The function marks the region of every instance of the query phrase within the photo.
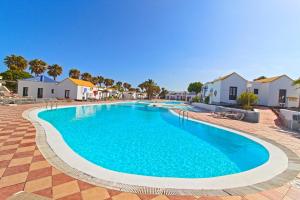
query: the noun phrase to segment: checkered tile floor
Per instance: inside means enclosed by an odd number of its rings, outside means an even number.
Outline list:
[[[196,199],[219,200],[223,199],[234,200],[249,200],[256,199],[263,200],[278,199],[293,200],[300,199],[300,189],[288,185],[278,188],[260,193],[243,196],[221,197],[205,197],[181,196],[146,195],[127,193],[94,186],[71,177],[59,171],[48,163],[41,154],[36,145],[35,140],[35,129],[30,122],[22,118],[22,112],[27,109],[38,105],[23,105],[14,107],[4,106],[0,106],[0,196],[0,200],[5,199],[17,192],[22,191],[36,194],[53,199],[70,199],[74,200],[78,199],[119,200],[176,200],[183,199],[192,200]],[[300,146],[299,139],[289,138],[293,143],[298,150],[300,155]],[[251,128],[246,124],[237,124],[240,126]],[[269,111],[266,116],[273,115]],[[193,116],[196,118],[202,116]],[[244,123],[242,122],[233,122],[236,123]]]

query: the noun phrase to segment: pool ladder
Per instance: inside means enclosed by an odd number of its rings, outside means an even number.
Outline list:
[[[184,120],[185,118],[188,119],[189,118],[189,114],[188,111],[182,110],[180,110],[179,113],[179,118]]]
[[[57,109],[58,105],[57,101],[53,102],[49,101],[51,102],[47,101],[46,102],[46,109],[48,109],[48,105],[50,109],[53,110],[54,108]]]

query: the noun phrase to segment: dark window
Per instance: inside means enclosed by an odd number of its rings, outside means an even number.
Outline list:
[[[38,98],[43,98],[43,88],[38,88],[37,97]]]
[[[237,98],[237,87],[230,87],[229,92],[229,100],[236,100]]]
[[[23,96],[28,96],[28,87],[23,87]]]
[[[66,99],[70,98],[70,90],[65,90],[65,98],[68,98]]]
[[[54,89],[51,89],[51,93],[54,94]]]
[[[279,92],[279,103],[286,103],[286,90],[284,89],[280,89]]]
[[[254,94],[256,94],[256,96],[259,92],[259,90],[258,89],[254,89]]]

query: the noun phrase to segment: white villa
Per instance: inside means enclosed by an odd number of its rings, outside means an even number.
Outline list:
[[[86,100],[89,96],[94,96],[92,90],[93,92],[94,85],[90,82],[76,79],[68,78],[60,82],[55,81],[52,79],[43,75],[39,76],[22,80],[18,80],[18,95],[23,97],[44,98],[72,99],[77,100]]]
[[[282,76],[278,76],[259,80],[251,82],[251,91],[259,97],[259,101],[258,104],[260,105],[271,106],[292,107],[298,107],[299,105],[299,95],[296,88],[293,84],[294,80],[293,80],[289,77],[286,75],[280,75]]]
[[[238,96],[243,92],[246,91],[247,80],[235,72],[228,75],[221,77],[210,82],[204,84],[201,95],[205,98],[209,96],[209,104],[236,104]]]
[[[194,92],[178,91],[169,91],[167,95],[166,93],[166,99],[169,100],[173,100],[188,101],[192,100],[196,95],[196,93]]]
[[[258,105],[269,106],[292,107],[299,107],[299,95],[297,90],[295,86],[293,86],[293,80],[289,77],[285,75],[278,76],[259,80],[255,81],[248,81],[244,78],[235,72],[228,75],[219,78],[211,82],[205,83],[201,92],[201,97],[204,102],[207,97],[209,100],[209,104],[223,105],[230,104],[236,104],[238,98],[242,92],[250,91],[259,96],[259,100]]]
[[[57,96],[56,92],[58,82],[48,77],[41,75],[43,76],[39,76],[31,78],[20,80],[18,80],[18,95],[24,97],[43,98],[54,98]]]
[[[60,99],[66,99],[85,100],[89,98],[94,96],[93,90],[95,86],[94,84],[88,81],[81,80],[77,79],[70,78],[66,78],[57,85],[57,89],[58,88],[56,97]]]

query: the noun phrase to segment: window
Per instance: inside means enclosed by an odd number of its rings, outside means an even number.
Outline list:
[[[24,98],[26,96],[28,96],[28,87],[23,87],[23,94]]]
[[[37,94],[37,98],[43,98],[43,88],[38,88]]]
[[[70,90],[65,90],[65,97],[66,99],[70,98]]]
[[[51,93],[54,94],[54,89],[51,89]]]
[[[230,87],[229,90],[229,100],[236,100],[237,98],[237,87]]]
[[[259,90],[258,89],[254,89],[254,94],[256,94],[256,96],[259,92]]]

